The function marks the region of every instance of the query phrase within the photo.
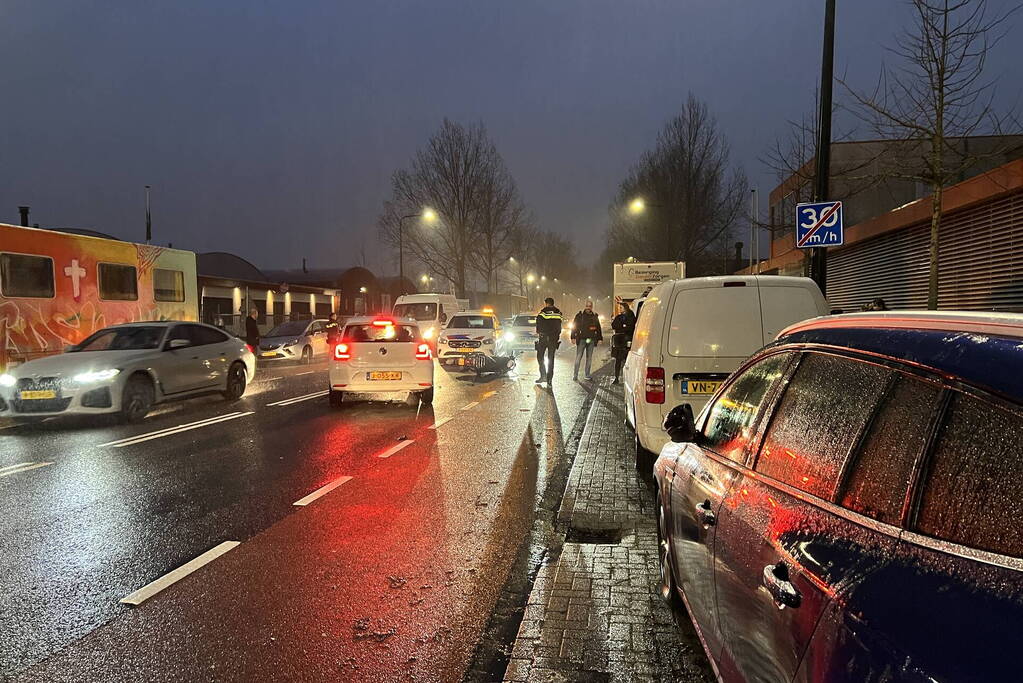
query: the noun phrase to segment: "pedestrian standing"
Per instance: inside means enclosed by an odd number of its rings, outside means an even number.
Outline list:
[[[636,320],[636,316],[631,310],[628,302],[617,300],[622,310],[612,321],[611,326],[614,333],[612,337],[612,353],[615,363],[613,384],[619,384],[621,371],[631,346]]]
[[[333,344],[340,340],[340,328],[338,320],[338,316],[336,312],[330,312],[328,320],[325,324],[324,328],[327,334],[327,340],[329,344]]]
[[[553,375],[555,353],[560,344],[563,319],[561,311],[554,304],[554,298],[548,297],[544,300],[545,305],[537,315],[536,322],[536,331],[538,339],[535,345],[539,369],[539,377],[535,383],[541,384],[546,381],[550,385]]]
[[[248,317],[245,320],[245,334],[246,342],[255,350],[258,346],[260,340],[260,336],[258,324],[258,310],[254,307],[250,309]]]
[[[580,362],[585,354],[585,379],[590,381],[593,349],[603,339],[599,317],[593,310],[593,304],[592,300],[587,300],[584,309],[578,312],[574,318],[571,336],[573,342],[576,346],[576,355],[572,380],[577,382]]]

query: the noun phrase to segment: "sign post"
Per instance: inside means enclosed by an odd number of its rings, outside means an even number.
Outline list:
[[[796,205],[796,247],[801,248],[822,248],[832,246],[841,246],[844,242],[844,231],[843,208],[841,200],[828,202],[802,203]]]

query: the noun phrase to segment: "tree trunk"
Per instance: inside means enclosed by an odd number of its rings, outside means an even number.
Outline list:
[[[936,310],[938,303],[938,260],[939,230],[942,212],[942,200],[943,188],[940,182],[935,184],[932,196],[932,209],[929,248],[929,269],[927,306],[928,310]]]

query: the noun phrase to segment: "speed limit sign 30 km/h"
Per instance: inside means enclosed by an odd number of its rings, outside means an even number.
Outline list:
[[[809,248],[835,246],[841,246],[844,242],[843,209],[841,201],[806,203],[796,204],[796,246],[800,248]]]

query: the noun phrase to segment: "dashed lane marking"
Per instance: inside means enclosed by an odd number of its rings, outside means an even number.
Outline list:
[[[336,480],[323,486],[297,501],[292,504],[295,506],[305,506],[354,478],[350,476],[343,476]]]
[[[237,412],[165,429],[139,435],[101,444],[97,447],[104,447],[111,446],[117,448],[128,446],[159,438],[235,419],[253,414],[253,410],[246,412]]]
[[[314,392],[310,394],[298,396],[267,404],[267,406],[285,406],[304,401],[326,396],[329,392],[327,389],[322,391]]]
[[[466,411],[471,409],[479,405],[479,401],[474,401],[461,408],[462,411]]]
[[[414,440],[410,439],[405,439],[400,442],[394,446],[382,453],[377,457],[381,458],[388,458],[414,442]]]
[[[454,419],[454,416],[450,416],[437,421],[433,425],[429,426],[428,429],[435,430],[439,429],[442,426],[453,419]]]
[[[312,374],[317,371],[307,371],[305,372],[297,373],[293,376],[300,376]]]
[[[52,465],[52,462],[43,462],[39,463],[33,462],[25,462],[0,468],[0,477],[7,476],[47,466]]]
[[[497,392],[496,390],[493,390],[486,392],[482,395],[481,400],[484,400],[496,394]]]
[[[138,606],[151,597],[239,545],[240,541],[224,541],[201,555],[125,597],[120,600],[121,603]]]

